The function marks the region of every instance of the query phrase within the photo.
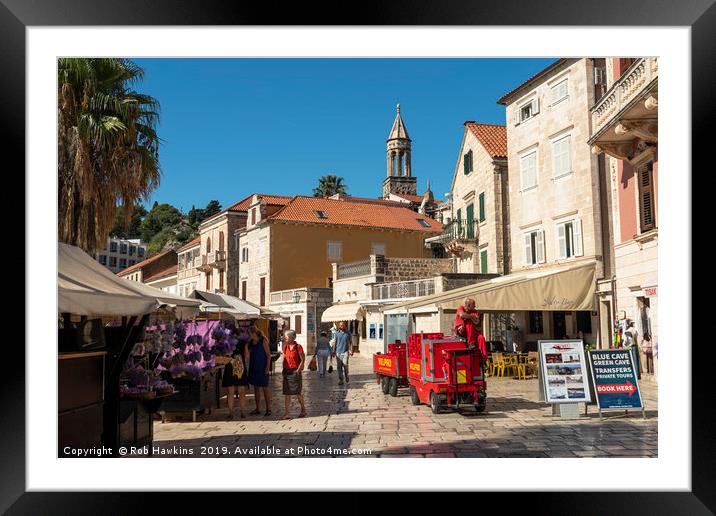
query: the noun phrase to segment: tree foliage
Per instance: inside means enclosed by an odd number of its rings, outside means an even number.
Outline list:
[[[318,187],[313,189],[314,197],[329,197],[336,194],[342,194],[346,193],[348,186],[343,183],[344,178],[334,175],[326,175],[319,178]]]
[[[133,90],[133,86],[142,79],[143,69],[130,60],[115,58],[63,58],[58,60],[58,228],[60,240],[92,252],[105,246],[107,238],[116,222],[116,206],[122,206],[125,223],[130,223],[135,205],[146,199],[159,184],[161,174],[158,155],[160,140],[156,132],[159,104],[156,99]]]

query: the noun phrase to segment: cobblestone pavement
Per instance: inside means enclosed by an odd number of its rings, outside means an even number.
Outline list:
[[[348,386],[338,386],[336,372],[320,379],[316,372],[304,371],[303,381],[308,417],[282,420],[284,401],[281,391],[280,364],[271,380],[273,395],[272,416],[249,416],[245,419],[238,419],[238,399],[234,420],[227,420],[226,398],[222,399],[221,408],[197,417],[197,422],[192,422],[190,416],[173,416],[166,423],[154,422],[154,447],[162,449],[161,455],[184,456],[191,450],[192,456],[216,455],[221,456],[344,456],[347,449],[356,457],[657,457],[657,384],[645,381],[640,384],[646,408],[646,420],[637,412],[613,414],[600,422],[595,406],[590,406],[588,415],[576,420],[562,420],[552,415],[552,406],[538,402],[538,380],[488,379],[487,411],[481,415],[468,408],[463,413],[447,412],[434,415],[428,406],[412,406],[406,389],[400,389],[396,398],[382,394],[372,374],[372,364],[368,357],[356,355],[351,360],[351,377]],[[255,407],[253,396],[249,394],[247,405],[251,411]],[[299,413],[298,402],[293,399],[292,416]]]

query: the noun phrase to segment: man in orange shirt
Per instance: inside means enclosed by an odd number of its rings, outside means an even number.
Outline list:
[[[466,339],[469,346],[477,346],[482,354],[483,360],[487,355],[486,343],[478,326],[480,322],[480,314],[475,308],[475,300],[471,298],[466,298],[463,305],[457,309],[454,327],[455,334]]]

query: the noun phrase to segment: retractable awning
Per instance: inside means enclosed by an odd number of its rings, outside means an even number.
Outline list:
[[[170,307],[183,317],[196,313],[200,305],[200,301],[182,297],[145,285],[119,277],[100,264],[80,248],[62,243],[58,243],[58,313],[67,313],[90,316],[124,316],[139,315],[153,312],[163,307]]]
[[[332,306],[325,310],[321,316],[321,322],[336,322],[343,321],[362,320],[364,317],[364,310],[362,306],[357,303],[347,303],[343,304],[337,304]]]
[[[407,302],[386,307],[384,314],[396,314],[412,312],[420,308],[432,305],[444,309],[455,309],[461,305],[466,297],[474,298],[479,311],[595,311],[596,263],[592,261],[566,267],[530,272],[521,272],[495,278],[438,294],[423,297]]]

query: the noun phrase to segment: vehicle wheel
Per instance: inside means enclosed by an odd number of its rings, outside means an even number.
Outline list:
[[[431,392],[430,397],[430,406],[433,413],[434,414],[438,414],[440,411],[440,401],[438,396],[435,392]]]
[[[388,392],[392,398],[397,396],[398,388],[398,383],[396,378],[390,378],[388,384]]]
[[[485,411],[486,407],[486,402],[481,402],[483,403],[476,404],[475,407],[477,413],[482,413]]]
[[[386,377],[384,375],[381,379],[381,389],[383,393],[384,394],[388,394],[388,388],[389,388],[388,384],[388,380],[390,380]]]
[[[410,395],[411,401],[413,405],[419,405],[422,403],[421,402],[416,389],[413,385],[410,388]]]

